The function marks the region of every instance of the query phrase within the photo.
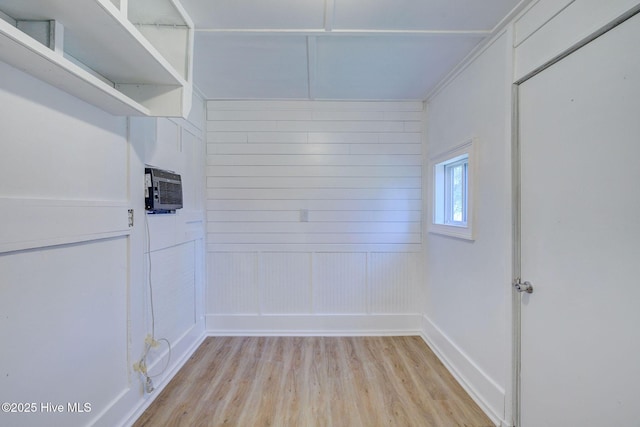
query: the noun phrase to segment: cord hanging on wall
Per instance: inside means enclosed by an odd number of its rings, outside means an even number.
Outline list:
[[[148,219],[145,214],[145,225],[147,249],[147,261],[148,265],[147,274],[147,280],[149,292],[149,303],[151,319],[151,332],[146,336],[144,350],[142,355],[138,362],[134,363],[133,367],[134,371],[139,372],[144,378],[144,387],[145,393],[152,393],[155,389],[152,378],[162,375],[168,367],[171,359],[171,344],[169,340],[165,338],[160,338],[156,339],[155,334],[155,312],[153,296],[152,269],[151,244],[149,224]],[[150,375],[147,366],[147,360],[151,350],[159,347],[161,342],[166,342],[168,349],[168,356],[166,364],[158,374]]]

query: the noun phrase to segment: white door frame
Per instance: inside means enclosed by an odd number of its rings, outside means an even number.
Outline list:
[[[626,21],[640,12],[640,5],[637,5],[611,22],[605,25],[513,83],[512,88],[512,139],[511,148],[512,160],[512,229],[513,233],[512,268],[513,273],[512,285],[519,279],[526,279],[521,277],[521,177],[519,95],[520,85],[563,59],[614,28]],[[512,287],[512,365],[513,369],[512,376],[512,387],[513,393],[512,406],[513,422],[515,427],[521,426],[521,384],[520,380],[521,366],[521,295]]]

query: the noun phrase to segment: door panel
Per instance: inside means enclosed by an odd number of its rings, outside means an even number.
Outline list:
[[[637,51],[640,38],[640,15],[632,18],[520,85],[519,94],[521,162],[521,276],[533,284],[534,294],[523,294],[521,308],[521,426],[526,427],[559,426],[640,426],[640,283],[638,279],[640,230],[640,56]]]

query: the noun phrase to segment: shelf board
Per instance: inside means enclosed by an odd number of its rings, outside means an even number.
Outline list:
[[[65,52],[114,83],[121,84],[130,84],[183,86],[185,81],[180,75],[158,51],[138,30],[110,0],[2,0],[0,8],[4,13],[17,20],[56,20],[64,26],[65,38]]]
[[[0,60],[26,72],[62,90],[101,108],[115,115],[150,115],[150,110],[144,106],[134,101],[116,89],[67,59],[60,54],[50,49],[3,20],[0,20]]]
[[[128,11],[127,15],[129,20],[134,24],[139,24],[143,25],[154,24],[172,26],[181,26],[193,28],[193,23],[181,4],[177,3],[173,0],[128,0]]]

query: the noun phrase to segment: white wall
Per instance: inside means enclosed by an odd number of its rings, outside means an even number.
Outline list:
[[[472,138],[476,138],[474,221],[475,242],[433,234],[425,234],[425,265],[426,303],[424,310],[424,332],[426,339],[479,400],[495,421],[503,419],[511,359],[509,316],[510,309],[511,251],[510,97],[510,37],[505,32],[490,45],[435,94],[427,103],[427,158],[436,156]],[[425,185],[432,185],[430,172],[425,172]]]
[[[16,426],[75,425],[119,425],[146,403],[139,377],[132,371],[132,363],[140,357],[150,321],[145,265],[147,256],[142,182],[144,162],[152,161],[184,171],[188,194],[184,213],[150,221],[157,336],[169,337],[174,347],[169,371],[154,379],[160,387],[203,337],[203,314],[192,294],[201,298],[204,279],[203,232],[202,175],[204,165],[195,159],[202,159],[202,122],[170,122],[183,133],[178,142],[159,124],[156,143],[146,137],[155,133],[155,119],[140,119],[144,125],[108,114],[0,62],[0,118],[2,138],[0,144],[0,334],[0,392],[3,402],[35,402],[38,414],[0,414],[0,424]],[[91,403],[91,412],[68,413],[67,402]],[[44,413],[39,403],[63,404],[65,413]],[[166,359],[160,361],[164,348],[150,359],[155,373]],[[128,227],[128,208],[135,210],[135,226]],[[171,159],[179,164],[167,164],[159,159]]]
[[[425,151],[425,161],[473,137],[477,138],[477,164],[474,232],[476,236],[473,242],[425,233],[425,273],[426,299],[423,322],[423,336],[448,367],[492,419],[499,425],[513,425],[513,389],[511,302],[512,261],[511,150],[511,122],[512,118],[511,85],[581,41],[640,7],[638,0],[618,0],[607,2],[592,0],[541,0],[534,2],[489,43],[452,73],[428,100]],[[425,171],[425,188],[430,184],[430,172]]]
[[[207,289],[207,328],[214,333],[383,333],[417,331],[421,272],[418,255],[421,250],[421,156],[422,102],[209,101],[207,112],[207,214],[209,279]]]
[[[141,313],[132,324],[133,336],[143,336],[142,340],[134,341],[131,346],[133,361],[138,361],[142,354],[144,338],[152,329],[150,294],[153,294],[155,321],[155,335],[157,339],[166,338],[171,344],[171,364],[169,369],[154,379],[155,384],[164,385],[203,339],[204,329],[205,242],[204,227],[204,149],[203,136],[204,102],[194,95],[195,103],[188,121],[162,118],[131,118],[129,131],[132,150],[136,152],[131,158],[131,194],[140,226],[136,241],[140,245],[141,256],[136,254],[132,260],[133,283],[141,283],[131,292],[130,301],[135,310]],[[144,198],[143,187],[137,184],[143,174],[145,165],[171,170],[181,175],[183,186],[183,207],[174,214],[144,214]],[[152,375],[160,373],[168,361],[169,353],[166,343],[162,341],[162,346],[151,354],[147,362]],[[158,389],[153,395],[143,395],[143,406],[136,405],[131,421],[157,396]],[[133,382],[137,388],[134,396],[139,399],[141,394],[138,375],[133,374]]]

